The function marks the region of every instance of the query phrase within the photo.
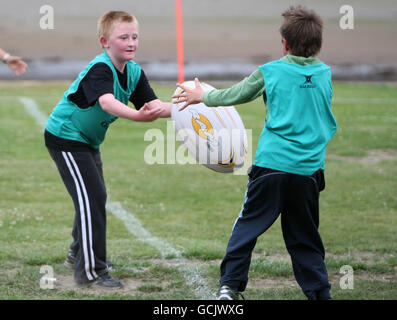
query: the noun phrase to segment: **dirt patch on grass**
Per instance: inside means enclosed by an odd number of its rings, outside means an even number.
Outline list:
[[[397,161],[397,149],[374,149],[366,151],[367,155],[362,157],[352,156],[343,156],[332,154],[327,155],[327,158],[332,159],[353,163],[358,163],[366,165],[370,165],[385,161]]]
[[[108,289],[100,287],[94,284],[87,286],[81,286],[77,285],[74,281],[73,275],[64,275],[56,274],[56,280],[55,289],[63,291],[74,291],[78,293],[82,293],[86,294],[95,295],[114,294],[121,295],[132,295],[148,293],[152,291],[160,291],[168,285],[168,282],[164,281],[156,281],[155,286],[149,282],[144,280],[138,279],[132,279],[130,278],[121,280],[123,284],[123,288],[119,289]],[[149,288],[154,287],[151,289]]]
[[[195,259],[186,259],[183,258],[179,259],[153,259],[147,260],[151,263],[155,265],[161,265],[165,267],[177,268],[181,268],[185,267],[189,268],[196,267],[200,267],[205,266],[211,264],[220,264],[222,260],[221,259],[217,259],[206,261]]]
[[[257,279],[259,278],[253,278],[249,279],[247,288],[252,289],[266,290],[269,289],[286,289],[284,288],[298,289],[300,288],[294,277],[290,276],[291,277],[272,277]],[[378,274],[360,270],[354,273],[354,280],[360,280],[373,281],[387,283],[393,283],[397,284],[397,273],[396,269],[393,273],[386,273]],[[344,274],[334,273],[329,273],[329,281],[333,287],[339,288],[341,278]]]
[[[326,252],[325,257],[326,259],[329,258],[336,260],[343,260],[350,259],[359,262],[371,264],[378,263],[383,261],[394,256],[390,253],[379,253],[363,251],[352,251],[345,254],[338,254],[330,253]],[[258,258],[264,258],[270,261],[275,262],[290,262],[290,256],[287,252],[263,253],[254,252],[252,256],[253,259]]]
[[[254,278],[249,280],[248,288],[253,289],[260,289],[264,290],[269,289],[274,289],[295,288],[299,288],[299,287],[294,277],[270,277],[261,279]]]
[[[387,283],[392,282],[397,284],[397,274],[395,270],[393,273],[381,273],[383,274],[372,273],[365,271],[360,271],[355,274],[355,279],[384,282]]]
[[[299,288],[294,276],[282,277],[276,277],[255,278],[250,278],[247,288],[263,290],[270,289]],[[345,254],[337,254],[327,253],[326,258],[337,260],[341,260],[351,259],[352,261],[371,265],[382,262],[389,258],[393,257],[393,254],[384,254],[361,251],[356,251]],[[392,272],[385,272],[381,273],[362,270],[354,270],[354,280],[360,280],[373,281],[387,283],[393,283],[397,284],[397,267],[394,267]],[[273,262],[290,262],[290,257],[288,253],[253,253],[253,259],[264,258]],[[333,287],[339,287],[339,283],[343,274],[338,272],[337,270],[331,269],[329,272],[329,280]]]

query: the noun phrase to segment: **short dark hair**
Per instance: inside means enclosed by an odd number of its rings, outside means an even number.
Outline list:
[[[285,19],[280,29],[281,36],[286,39],[290,49],[290,53],[293,55],[307,57],[314,56],[320,51],[322,44],[322,38],[323,22],[320,16],[315,12],[299,5],[300,6],[294,7],[292,6],[281,14]]]

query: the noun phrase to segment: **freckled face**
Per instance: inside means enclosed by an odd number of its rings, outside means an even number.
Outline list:
[[[138,38],[139,34],[138,29],[138,25],[135,23],[120,23],[115,25],[110,35],[108,40],[103,41],[102,45],[108,50],[108,54],[117,61],[121,63],[131,60],[135,57],[136,51],[138,48]]]

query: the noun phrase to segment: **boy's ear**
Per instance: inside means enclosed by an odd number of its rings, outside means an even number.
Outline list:
[[[102,47],[104,48],[108,48],[108,42],[105,37],[101,36],[100,36],[99,40]]]
[[[288,44],[286,39],[284,38],[282,38],[283,52],[285,54],[287,54],[290,50],[290,48]]]

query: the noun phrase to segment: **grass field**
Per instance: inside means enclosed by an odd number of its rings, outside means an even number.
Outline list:
[[[125,288],[119,291],[107,292],[91,289],[81,289],[74,286],[72,272],[64,267],[63,263],[70,241],[74,210],[70,199],[43,142],[42,129],[33,117],[26,112],[19,97],[27,97],[36,103],[40,111],[48,116],[67,86],[67,82],[0,82],[0,299],[196,299],[211,298],[218,288],[220,262],[224,254],[233,224],[240,210],[247,181],[247,176],[218,174],[199,165],[149,165],[144,162],[143,153],[150,142],[144,141],[144,132],[151,128],[159,128],[166,134],[166,119],[144,124],[119,120],[110,126],[107,138],[101,149],[108,192],[112,204],[120,207],[108,211],[108,257],[116,264],[112,274],[125,282]],[[338,132],[328,148],[326,168],[326,188],[321,195],[320,229],[326,250],[326,261],[332,286],[331,293],[334,299],[397,299],[397,91],[395,86],[335,83],[333,110],[339,125]],[[283,243],[279,220],[258,241],[254,251],[250,273],[250,279],[245,295],[246,299],[305,299],[293,277],[291,264]],[[253,145],[254,149],[263,124],[264,111],[263,102],[259,99],[251,103],[237,107],[246,127],[253,130]],[[44,265],[52,266],[57,282],[53,290],[40,288],[40,268]],[[349,264],[354,270],[354,289],[342,289],[339,282],[343,276],[339,268]],[[154,88],[161,99],[168,100],[175,87],[158,85]],[[123,220],[121,211],[129,217]]]

